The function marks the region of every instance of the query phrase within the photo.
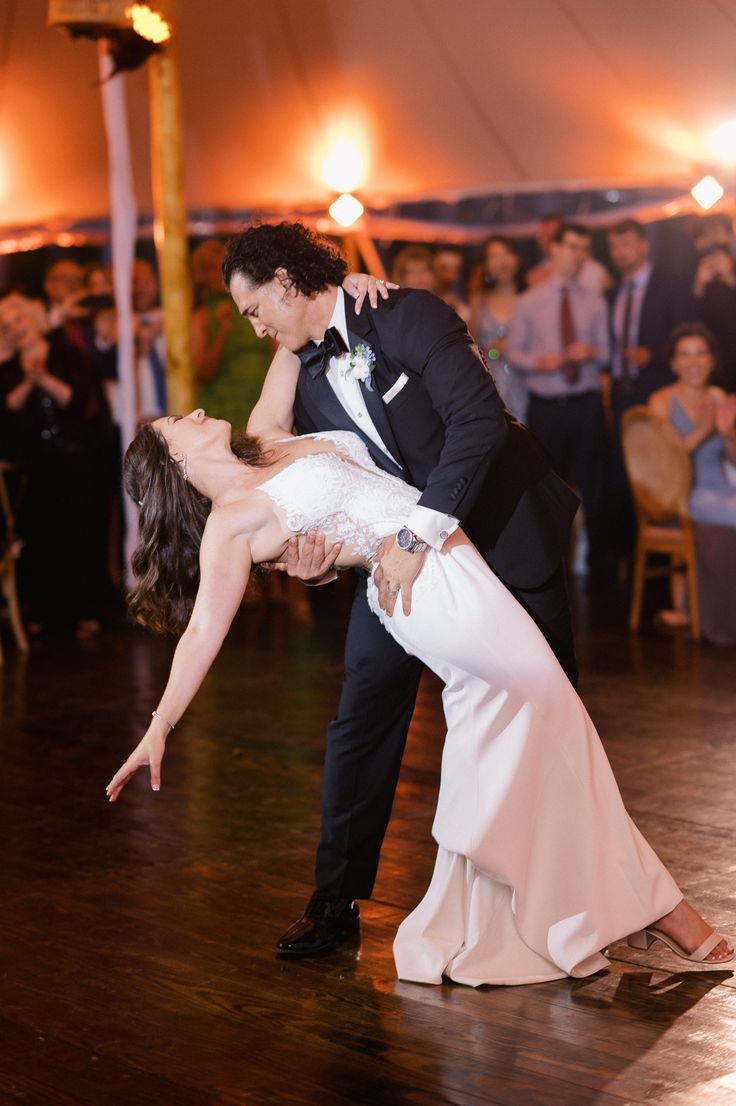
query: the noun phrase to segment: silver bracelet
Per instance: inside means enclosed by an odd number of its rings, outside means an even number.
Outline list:
[[[158,718],[165,723],[171,732],[175,727],[175,725],[171,723],[154,709],[152,712],[152,717]]]

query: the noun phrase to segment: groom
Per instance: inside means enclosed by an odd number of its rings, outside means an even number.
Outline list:
[[[361,316],[341,287],[347,266],[333,248],[298,222],[249,227],[229,242],[222,274],[235,303],[260,336],[268,335],[284,347],[275,358],[248,426],[251,431],[281,427],[285,433],[348,430],[359,433],[379,467],[421,489],[421,498],[394,539],[384,543],[376,576],[382,606],[391,614],[398,597],[409,612],[412,583],[420,573],[428,545],[438,550],[460,524],[497,575],[537,623],[573,684],[577,676],[563,564],[578,499],[554,472],[537,441],[505,411],[479,353],[462,320],[439,299],[424,291],[402,289]],[[403,651],[367,607],[365,582],[361,578],[353,605],[345,648],[345,670],[338,714],[328,727],[323,786],[322,833],[316,860],[316,889],[302,917],[278,940],[278,953],[303,957],[323,953],[360,928],[357,900],[371,895],[421,673],[421,663]]]

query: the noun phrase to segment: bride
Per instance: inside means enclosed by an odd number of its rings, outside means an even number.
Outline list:
[[[141,429],[125,455],[125,487],[141,508],[141,540],[132,560],[138,583],[128,602],[137,620],[155,630],[181,633],[164,693],[141,742],[107,785],[107,797],[114,803],[139,767],[149,765],[152,790],[159,790],[166,739],[188,707],[219,650],[240,603],[253,563],[280,561],[293,537],[323,530],[335,544],[336,565],[366,567],[370,607],[397,641],[441,676],[447,732],[433,834],[439,846],[434,873],[425,897],[399,927],[393,950],[401,979],[438,984],[444,976],[465,984],[518,984],[591,974],[609,963],[601,950],[623,936],[642,949],[657,938],[686,960],[721,964],[733,958],[734,949],[695,912],[626,813],[609,764],[591,720],[537,627],[497,578],[460,529],[438,551],[430,549],[410,598],[389,617],[379,604],[374,564],[384,538],[395,533],[421,493],[377,468],[359,437],[345,430],[285,438],[281,429],[230,442],[230,425],[198,410],[185,417],[164,417]]]

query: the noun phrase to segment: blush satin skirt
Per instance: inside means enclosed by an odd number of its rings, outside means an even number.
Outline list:
[[[394,943],[395,964],[402,980],[439,984],[443,976],[468,985],[530,983],[594,973],[609,964],[602,951],[610,943],[640,929],[672,910],[683,897],[678,887],[627,814],[604,749],[589,716],[536,625],[496,577],[472,544],[458,544],[446,555],[430,550],[414,587],[410,616],[402,614],[400,597],[391,619],[380,610],[372,578],[368,583],[369,604],[391,634],[409,652],[417,656],[444,681],[443,702],[447,727],[433,835],[438,845],[434,874],[424,898],[401,924]]]

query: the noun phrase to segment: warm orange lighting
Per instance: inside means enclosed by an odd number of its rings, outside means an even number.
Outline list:
[[[31,233],[19,238],[5,238],[0,243],[0,254],[10,254],[20,252],[24,252],[38,249],[46,244],[43,235],[36,233]]]
[[[347,193],[354,191],[364,182],[366,171],[366,160],[357,140],[344,132],[335,136],[331,141],[322,162],[321,171],[322,180],[334,191]]]
[[[134,31],[144,39],[157,44],[167,41],[171,36],[170,26],[160,13],[151,9],[149,5],[136,3],[127,8],[125,13],[127,18],[131,20]]]
[[[691,189],[691,194],[700,206],[707,211],[724,196],[724,189],[716,179],[710,175],[706,175],[698,181],[696,185]]]
[[[362,215],[364,211],[364,206],[356,197],[348,193],[343,193],[330,205],[329,212],[333,219],[342,226],[347,228],[356,222]]]
[[[721,123],[711,131],[709,138],[710,149],[714,158],[725,164],[736,164],[736,119]]]

